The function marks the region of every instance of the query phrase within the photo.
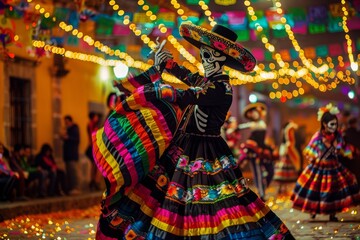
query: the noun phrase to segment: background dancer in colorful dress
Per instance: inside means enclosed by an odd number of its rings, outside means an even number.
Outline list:
[[[298,127],[297,124],[292,121],[288,121],[283,127],[281,136],[282,138],[281,143],[279,149],[279,160],[275,164],[274,177],[274,181],[277,181],[279,185],[278,194],[286,193],[287,187],[287,183],[296,182],[300,168],[300,155],[296,148],[295,137],[295,132]]]
[[[311,213],[311,218],[315,218],[316,214],[329,214],[329,221],[338,221],[335,214],[340,212],[352,206],[358,205],[360,202],[359,186],[354,175],[337,160],[342,155],[351,158],[351,151],[344,141],[338,129],[338,120],[337,115],[339,112],[338,108],[330,103],[324,107],[320,108],[318,112],[318,119],[321,125],[320,131],[316,132],[305,149],[303,153],[309,164],[303,171],[297,181],[291,199],[293,202],[293,208],[306,212]]]
[[[265,143],[267,127],[265,120],[267,112],[267,108],[265,104],[258,102],[247,105],[243,111],[243,116],[250,121],[248,122],[239,124],[238,129],[244,129],[249,128],[251,132],[250,136],[245,142],[240,145],[240,157],[239,159],[243,168],[246,163],[250,163],[250,168],[252,172],[255,184],[261,199],[265,202],[266,189],[270,184],[273,178],[274,172],[274,168],[273,149]]]

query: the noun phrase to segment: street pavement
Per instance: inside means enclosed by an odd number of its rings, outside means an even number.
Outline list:
[[[100,212],[99,204],[86,209],[75,209],[68,211],[43,214],[22,216],[9,220],[0,223],[0,239],[54,239],[58,240],[63,239],[75,239],[73,240],[95,239],[95,234],[97,219]],[[340,222],[328,222],[329,216],[325,215],[317,215],[315,219],[311,219],[309,214],[292,209],[288,194],[277,195],[277,184],[273,183],[267,191],[267,203],[271,208],[286,224],[296,239],[303,240],[347,239],[360,240],[360,206],[350,208],[344,212],[337,214]],[[288,187],[289,192],[293,189],[293,184]]]

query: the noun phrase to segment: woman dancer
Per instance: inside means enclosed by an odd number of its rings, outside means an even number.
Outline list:
[[[244,117],[250,121],[246,123],[239,124],[238,129],[244,129],[249,128],[251,131],[250,137],[245,142],[240,145],[240,152],[239,161],[243,167],[246,163],[250,163],[250,168],[253,174],[255,185],[262,200],[266,202],[265,196],[266,190],[273,178],[274,173],[273,156],[273,151],[271,147],[265,144],[265,140],[267,128],[267,126],[265,122],[265,118],[267,113],[267,108],[265,104],[259,102],[255,103],[252,103],[246,106],[243,112]]]
[[[304,150],[304,156],[309,160],[309,165],[303,170],[296,183],[291,199],[293,202],[293,208],[306,212],[311,213],[311,218],[315,218],[316,214],[329,214],[329,221],[338,221],[335,214],[341,212],[345,209],[360,203],[360,197],[359,188],[355,176],[338,161],[339,156],[343,155],[351,158],[351,150],[345,145],[342,137],[338,130],[338,119],[336,115],[339,113],[338,108],[330,103],[324,107],[320,108],[318,112],[318,121],[320,121],[320,130],[314,134],[309,143]]]
[[[282,141],[279,150],[279,161],[275,163],[274,180],[278,182],[279,184],[278,194],[286,193],[286,183],[296,182],[298,177],[298,173],[300,168],[300,156],[295,146],[295,131],[298,127],[297,124],[292,121],[288,121],[284,126],[282,130]]]

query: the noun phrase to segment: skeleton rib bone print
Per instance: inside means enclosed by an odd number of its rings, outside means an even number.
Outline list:
[[[200,132],[205,132],[205,128],[207,127],[207,121],[208,115],[199,109],[198,105],[196,105],[194,110],[195,114],[195,119],[197,127]]]

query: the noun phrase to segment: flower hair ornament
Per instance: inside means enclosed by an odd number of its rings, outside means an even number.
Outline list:
[[[340,112],[338,108],[335,106],[331,104],[333,103],[330,103],[328,104],[324,107],[319,108],[318,112],[317,113],[317,120],[320,121],[321,121],[322,117],[324,114],[324,113],[328,112],[333,115],[335,115],[339,113]]]

